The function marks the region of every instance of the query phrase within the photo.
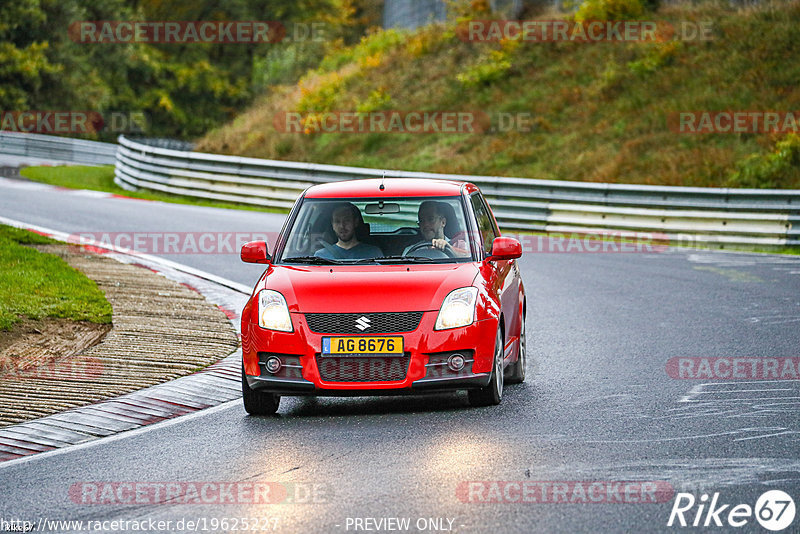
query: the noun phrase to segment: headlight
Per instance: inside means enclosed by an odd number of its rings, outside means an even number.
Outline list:
[[[258,323],[260,327],[271,330],[289,332],[293,331],[291,320],[287,305],[285,299],[281,293],[271,290],[261,290],[258,296]]]
[[[435,326],[435,330],[443,330],[471,325],[474,320],[478,289],[474,287],[466,287],[451,291],[444,300],[439,312]]]

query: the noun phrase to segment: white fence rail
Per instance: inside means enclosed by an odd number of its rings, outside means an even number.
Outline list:
[[[760,247],[800,246],[800,190],[698,188],[574,182],[502,177],[453,175],[386,170],[385,176],[466,180],[477,184],[490,200],[501,226],[506,230],[558,233],[656,233],[676,244]],[[144,189],[259,206],[288,209],[303,190],[313,184],[358,178],[381,177],[385,171],[376,169],[257,159],[192,152],[188,143],[165,140],[133,140],[120,136],[118,145],[44,135],[0,132],[0,153],[97,165],[115,163],[115,182],[126,190]]]
[[[117,145],[111,143],[107,143],[47,135],[0,131],[0,154],[29,157],[52,161],[79,163],[94,165],[111,165],[115,164]]]
[[[657,233],[683,244],[728,245],[756,247],[800,246],[800,190],[733,189],[630,185],[541,180],[522,178],[436,174],[257,159],[201,153],[151,146],[147,140],[136,141],[120,136],[115,180],[121,187],[132,189],[141,188],[196,197],[278,208],[289,208],[304,188],[314,184],[349,179],[385,176],[466,180],[477,184],[490,200],[501,226],[508,230],[595,233],[599,231]]]

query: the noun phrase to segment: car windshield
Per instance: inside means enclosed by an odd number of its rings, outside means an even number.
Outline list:
[[[357,199],[304,199],[291,227],[287,231],[285,244],[276,262],[301,264],[339,264],[372,263],[380,264],[443,263],[472,261],[476,247],[469,233],[460,196],[449,197]]]

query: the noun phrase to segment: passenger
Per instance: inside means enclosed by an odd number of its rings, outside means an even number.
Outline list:
[[[338,239],[337,243],[315,251],[315,256],[327,259],[360,259],[380,257],[384,256],[379,247],[360,242],[358,238],[359,230],[363,228],[363,220],[357,207],[350,203],[340,203],[334,208],[331,217],[331,225],[335,234]]]

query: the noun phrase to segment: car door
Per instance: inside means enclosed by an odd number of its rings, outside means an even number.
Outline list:
[[[497,296],[505,323],[505,340],[506,346],[519,332],[519,280],[516,274],[515,260],[504,260],[500,261],[483,261],[481,267],[482,275],[487,282],[492,293]],[[475,192],[470,195],[470,203],[476,220],[482,254],[482,259],[490,256],[494,239],[500,235],[496,222],[484,198],[480,192]]]

